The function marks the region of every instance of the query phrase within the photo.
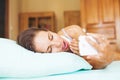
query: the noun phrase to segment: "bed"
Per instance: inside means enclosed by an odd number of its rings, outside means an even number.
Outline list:
[[[73,72],[64,74],[54,75],[41,77],[29,78],[1,78],[0,80],[120,80],[120,61],[116,61],[112,63],[110,65],[104,69],[98,70],[86,70]]]
[[[84,60],[84,59],[73,54],[64,52],[51,54],[37,54],[27,50],[20,46],[16,44],[16,42],[12,40],[1,38],[0,39],[0,76],[0,80],[119,80],[120,78],[120,61],[115,61],[108,65],[106,68],[97,70],[92,70],[92,66]]]

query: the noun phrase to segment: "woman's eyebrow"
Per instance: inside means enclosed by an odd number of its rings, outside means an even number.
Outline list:
[[[50,40],[50,35],[51,35],[49,31],[48,33],[48,40]]]

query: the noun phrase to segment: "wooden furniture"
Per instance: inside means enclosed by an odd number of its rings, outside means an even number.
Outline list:
[[[80,11],[64,11],[64,23],[65,27],[71,25],[80,25]]]
[[[55,31],[55,19],[54,12],[31,12],[27,13],[20,13],[19,22],[20,20],[19,29],[20,27],[20,32],[27,29],[31,27],[46,28],[52,31]]]
[[[116,29],[114,29],[120,25],[117,25],[119,16],[119,9],[120,11],[119,6],[119,0],[81,0],[80,3],[81,19],[81,26],[86,29],[87,32],[98,33],[105,35],[109,40],[114,41],[116,38]]]

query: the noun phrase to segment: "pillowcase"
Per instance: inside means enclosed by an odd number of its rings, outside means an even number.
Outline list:
[[[82,58],[74,54],[66,52],[61,52],[57,53],[47,54],[35,53],[24,48],[20,46],[14,41],[9,39],[1,38],[0,39],[0,77],[37,77],[51,75],[56,74],[67,73],[83,69],[91,69],[92,67],[91,65]]]

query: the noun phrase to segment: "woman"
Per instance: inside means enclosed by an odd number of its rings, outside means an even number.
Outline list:
[[[86,35],[80,27],[76,25],[72,25],[67,27],[66,27],[58,32],[59,33],[55,33],[45,29],[39,29],[33,28],[26,30],[19,35],[18,38],[18,44],[19,44],[27,49],[35,52],[46,53],[61,52],[65,51],[70,52],[72,52],[78,55],[81,55],[79,54],[78,41],[78,37],[82,35]],[[110,47],[107,47],[110,45],[107,39],[106,40],[103,36],[95,34],[87,34],[95,38],[97,42],[97,43],[94,42],[88,38],[87,39],[88,42],[96,48],[99,54],[95,55],[91,55],[83,56],[83,58],[87,60],[93,67],[95,69],[103,68],[107,66],[109,64],[114,60],[115,60],[114,54],[112,53],[116,53],[115,54],[117,53],[112,50],[113,51],[109,52],[108,51]],[[70,42],[66,39],[64,38],[68,37],[72,40]],[[101,38],[98,37],[103,37],[103,39]]]
[[[26,30],[19,35],[18,38],[18,44],[19,44],[24,47],[32,51],[37,52],[49,53],[54,52],[73,51],[71,52],[78,53],[78,44],[77,45],[75,44],[76,47],[75,48],[71,46],[75,46],[73,45],[72,45],[66,40],[61,36],[66,36],[67,33],[68,35],[74,40],[70,43],[75,42],[77,43],[76,39],[77,39],[79,35],[81,35],[85,34],[80,27],[76,25],[71,25],[73,26],[69,26],[65,28],[58,32],[58,34],[57,34],[46,29],[35,28],[31,28],[27,30]]]

